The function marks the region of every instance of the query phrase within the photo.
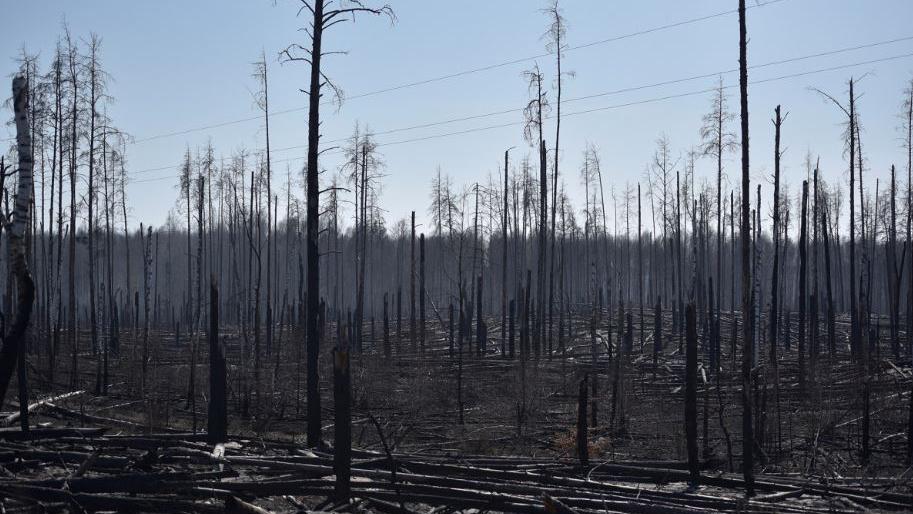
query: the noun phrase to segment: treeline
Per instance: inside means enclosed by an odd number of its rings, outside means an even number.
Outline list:
[[[343,149],[343,164],[320,180],[324,192],[319,209],[320,299],[334,319],[351,309],[360,323],[380,318],[385,299],[397,318],[413,319],[422,297],[442,322],[447,306],[465,297],[482,300],[476,307],[483,314],[504,315],[509,300],[517,301],[524,288],[537,316],[553,330],[557,314],[609,308],[619,302],[645,310],[657,304],[672,311],[678,327],[687,301],[694,301],[700,314],[708,301],[715,310],[738,310],[743,288],[736,227],[743,200],[736,190],[724,190],[723,156],[740,146],[730,127],[734,120],[721,82],[701,127],[699,149],[676,159],[668,137],[660,137],[642,181],[616,188],[604,174],[599,150],[588,144],[576,170],[585,195],[575,204],[566,192],[567,170],[559,175],[558,150],[545,147],[543,124],[548,108],[541,69],[526,74],[531,94],[524,134],[540,155],[514,158],[507,151],[496,175],[459,187],[439,170],[432,177],[426,216],[431,222],[416,228],[414,218],[388,222],[379,204],[385,167],[372,133],[357,126]],[[305,201],[299,198],[297,174],[288,169],[277,177],[266,151],[237,151],[228,158],[217,158],[212,144],[186,153],[179,171],[179,197],[164,227],[130,224],[125,189],[128,178],[125,151],[128,140],[105,115],[107,75],[100,65],[100,38],[78,43],[66,29],[47,71],[41,71],[37,57],[21,56],[22,73],[34,84],[30,110],[36,168],[36,196],[28,257],[37,278],[36,325],[47,341],[88,328],[94,349],[101,348],[99,329],[111,336],[121,327],[149,325],[195,331],[205,310],[208,277],[214,276],[222,295],[222,320],[265,335],[268,347],[278,324],[301,323],[306,302]],[[775,310],[774,321],[801,310],[802,284],[808,281],[821,317],[860,313],[855,301],[864,296],[866,314],[888,316],[892,335],[913,321],[913,258],[907,260],[911,227],[911,83],[901,99],[907,158],[905,180],[893,167],[888,185],[867,179],[855,92],[845,103],[822,91],[847,117],[849,190],[839,180],[826,181],[811,155],[805,158],[809,191],[790,188],[777,174],[774,191],[751,192],[752,293],[757,311]],[[268,71],[265,57],[255,65],[256,98],[269,128]],[[716,162],[716,176],[702,177],[695,171],[700,158]],[[552,39],[560,46],[562,18],[555,12]],[[421,260],[426,268],[423,285],[418,285]],[[763,213],[774,204],[772,225]],[[777,142],[783,122],[777,109]],[[848,192],[852,224],[845,216]],[[802,271],[802,249],[809,255]]]

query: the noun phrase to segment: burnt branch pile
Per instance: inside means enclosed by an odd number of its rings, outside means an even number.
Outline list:
[[[688,487],[689,473],[682,462],[600,462],[583,468],[574,461],[538,458],[450,455],[443,453],[415,454],[353,450],[351,500],[343,501],[334,498],[333,454],[325,449],[308,450],[288,443],[232,437],[225,444],[207,445],[205,436],[186,433],[130,435],[105,433],[102,429],[81,430],[71,429],[46,438],[39,431],[31,441],[5,439],[0,445],[0,485],[5,511],[79,512],[105,510],[157,512],[428,512],[433,508],[521,512],[598,512],[695,513],[716,511],[810,513],[871,509],[886,511],[907,511],[913,501],[911,494],[892,492],[898,484],[886,479],[839,479],[816,481],[787,476],[766,475],[755,483],[760,495],[748,502],[735,490],[743,488],[740,477],[726,472],[703,477],[700,491]]]

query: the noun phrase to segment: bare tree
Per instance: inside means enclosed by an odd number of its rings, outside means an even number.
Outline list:
[[[0,404],[4,400],[13,371],[17,365],[24,366],[24,362],[20,358],[24,351],[23,344],[30,320],[35,294],[34,285],[26,258],[26,230],[30,222],[30,205],[32,200],[33,178],[33,152],[29,118],[29,84],[23,75],[14,77],[12,85],[14,114],[17,134],[18,182],[12,219],[2,221],[9,234],[8,250],[12,273],[16,280],[18,295],[15,318],[9,332],[4,334],[2,348],[0,348]],[[27,404],[27,398],[23,398],[20,390],[20,405]]]
[[[713,98],[711,111],[704,116],[700,133],[702,141],[701,149],[704,155],[712,156],[716,159],[717,169],[716,191],[717,217],[717,259],[716,272],[718,285],[722,286],[722,248],[723,244],[722,207],[723,154],[734,151],[738,146],[738,140],[736,134],[729,129],[729,124],[735,119],[735,115],[729,109],[721,76]],[[716,308],[719,316],[722,287],[717,287]]]
[[[307,444],[312,447],[321,441],[319,378],[318,363],[320,340],[318,321],[320,304],[319,291],[318,216],[320,188],[318,160],[320,153],[320,117],[321,91],[325,85],[333,90],[338,101],[342,100],[342,91],[326,76],[321,67],[323,57],[333,54],[323,49],[324,32],[335,25],[351,20],[358,14],[384,15],[395,20],[391,6],[372,7],[360,0],[343,0],[335,6],[328,7],[326,0],[302,0],[302,7],[299,12],[306,10],[313,16],[307,33],[310,37],[310,48],[294,43],[281,52],[285,60],[306,62],[310,67],[310,79],[307,91],[309,103],[308,110],[308,147],[306,167],[307,286],[306,330],[307,352]]]
[[[549,28],[545,36],[548,40],[547,49],[555,55],[556,65],[556,76],[555,80],[556,94],[555,141],[552,183],[551,227],[550,232],[551,245],[549,265],[548,320],[548,332],[549,348],[551,348],[551,334],[554,304],[554,278],[556,241],[555,237],[560,148],[559,147],[561,120],[562,80],[565,75],[573,75],[562,71],[562,57],[566,47],[566,22],[559,7],[559,0],[554,0],[544,11],[550,20]]]
[[[544,117],[548,111],[549,107],[543,87],[544,78],[537,65],[532,69],[524,72],[524,76],[527,80],[530,92],[533,96],[524,109],[524,138],[532,145],[538,147],[539,153],[539,231],[537,253],[537,318],[541,324],[544,315],[546,299],[545,284],[545,271],[547,252],[546,240],[547,230],[547,211],[548,197],[546,147],[543,132]],[[535,340],[539,341],[543,332],[536,331]],[[538,138],[533,145],[533,136]]]
[[[739,0],[739,23],[740,105],[742,182],[741,227],[742,300],[743,344],[742,369],[742,387],[741,396],[743,408],[742,430],[743,434],[743,472],[747,497],[754,496],[753,452],[754,437],[751,400],[752,380],[751,373],[753,349],[751,322],[752,299],[750,263],[751,240],[750,229],[750,183],[749,138],[747,58],[747,35],[745,9],[745,0]]]
[[[267,244],[266,267],[266,343],[267,353],[272,352],[273,334],[272,270],[273,250],[272,215],[271,162],[270,141],[268,69],[265,53],[254,64],[254,78],[259,82],[259,89],[256,94],[255,101],[264,114],[265,140],[265,148],[264,157],[265,161],[267,209],[267,233],[266,238]]]
[[[830,94],[816,89],[817,92],[832,103],[847,116],[846,129],[844,133],[845,141],[845,149],[848,153],[849,169],[849,277],[849,306],[851,322],[850,337],[850,347],[854,357],[859,357],[861,351],[860,344],[860,333],[859,306],[857,302],[856,267],[856,236],[855,201],[855,171],[858,135],[857,124],[855,85],[855,81],[852,77],[848,82],[849,94],[849,99],[847,107]],[[860,194],[860,210],[862,207],[863,198]]]
[[[777,359],[779,303],[779,287],[778,282],[780,250],[780,236],[781,225],[779,204],[780,194],[780,162],[782,153],[780,148],[781,136],[781,125],[787,116],[781,116],[781,109],[779,105],[775,108],[775,117],[773,121],[775,128],[774,178],[773,219],[773,227],[772,234],[774,249],[772,275],[770,312],[768,316],[771,366],[776,370],[777,364]]]

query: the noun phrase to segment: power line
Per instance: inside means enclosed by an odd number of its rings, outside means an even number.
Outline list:
[[[855,67],[886,62],[913,57],[913,52],[887,57],[834,66],[762,79],[749,81],[749,85],[758,85],[783,80]],[[564,118],[634,106],[705,94],[715,91],[715,87],[658,97],[571,112],[563,114]],[[377,147],[391,146],[424,141],[521,125],[524,122],[507,122],[509,123],[498,124],[402,140],[377,143]],[[165,176],[133,181],[132,183],[142,183],[163,180],[176,177],[176,175]],[[276,160],[272,162],[288,162],[305,159],[307,155]],[[724,85],[722,89],[731,89],[737,87],[736,85]],[[167,169],[174,169],[177,165],[170,167],[157,168],[156,170]],[[553,119],[554,115],[548,115],[545,119]],[[330,151],[329,153],[335,153],[339,151]]]
[[[737,72],[738,68],[714,72],[634,86],[570,98],[562,101],[567,104],[580,101],[638,91],[710,78]],[[831,56],[853,51],[913,40],[913,36],[905,36],[897,38],[836,49],[795,57],[771,61],[755,65],[749,66],[751,70],[798,62],[815,58]],[[375,136],[385,135],[450,124],[521,112],[523,108],[513,108],[468,116],[460,117],[396,128],[371,133]],[[271,154],[302,148],[306,148],[306,144],[271,149]],[[135,171],[131,174],[137,174],[167,170],[176,166],[166,166]],[[349,138],[338,138],[322,142],[329,144],[345,142]],[[263,152],[263,147],[256,149]]]
[[[551,53],[544,53],[535,55],[519,58],[415,81],[366,92],[346,97],[349,100],[379,95],[457,78],[548,57]],[[611,43],[710,20],[728,15],[737,13],[738,9],[733,9],[671,23],[566,48],[565,53]],[[238,124],[262,119],[262,116],[252,116],[229,121],[149,136],[133,140],[130,144],[135,144]],[[298,107],[270,113],[274,116],[304,111],[308,107]],[[787,0],[770,0],[768,1],[747,7],[747,9],[769,6]],[[327,105],[333,102],[328,100],[320,104]]]

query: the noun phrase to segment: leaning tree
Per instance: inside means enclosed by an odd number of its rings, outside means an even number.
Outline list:
[[[19,358],[22,351],[34,301],[34,285],[26,258],[26,231],[29,224],[31,197],[33,189],[33,171],[32,142],[29,121],[29,85],[24,76],[18,76],[13,79],[13,104],[17,136],[18,172],[17,190],[11,219],[2,222],[9,235],[9,241],[7,245],[12,272],[16,282],[18,294],[15,318],[8,333],[3,334],[3,343],[0,349],[0,403],[3,402],[14,368],[25,364]]]

